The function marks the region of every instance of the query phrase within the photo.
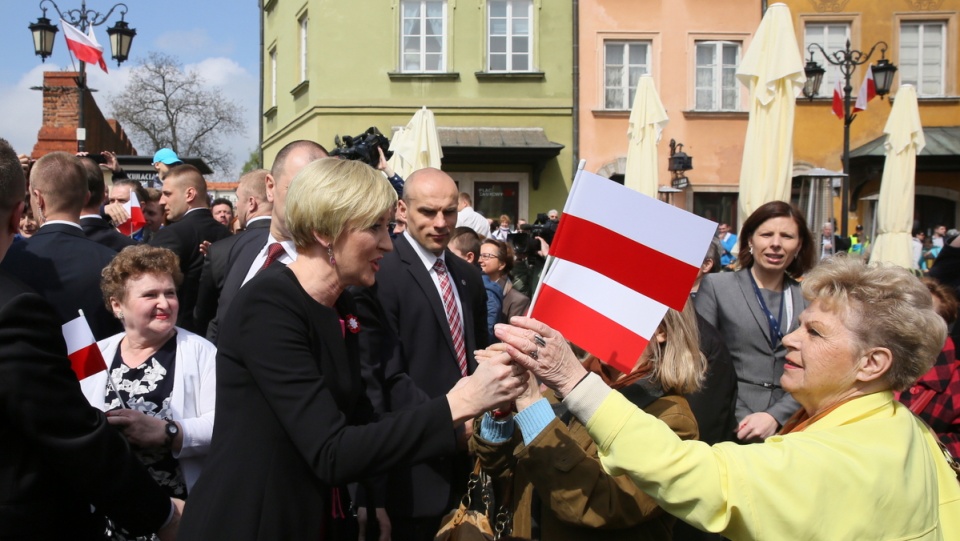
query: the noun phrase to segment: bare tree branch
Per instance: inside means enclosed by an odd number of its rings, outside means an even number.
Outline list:
[[[176,57],[152,51],[132,72],[130,80],[122,92],[109,98],[114,117],[122,123],[127,133],[139,148],[156,150],[167,147],[172,148],[181,155],[201,157],[213,170],[229,176],[232,156],[223,146],[222,137],[243,132],[242,106],[224,97],[222,89],[207,86],[202,76],[194,70],[186,71]]]

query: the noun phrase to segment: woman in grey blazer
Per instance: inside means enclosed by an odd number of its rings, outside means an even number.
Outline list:
[[[744,222],[739,238],[741,242],[738,259],[742,269],[732,273],[722,273],[705,276],[695,300],[696,311],[718,329],[726,342],[738,376],[737,436],[742,442],[761,441],[770,436],[799,408],[798,403],[779,386],[786,354],[781,338],[798,327],[798,316],[806,306],[797,278],[814,265],[816,256],[813,239],[801,212],[787,202],[775,201],[762,205]]]

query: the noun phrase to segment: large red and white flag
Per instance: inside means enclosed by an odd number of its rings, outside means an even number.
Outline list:
[[[544,273],[531,315],[558,330],[568,339],[623,372],[631,372],[668,308],[682,310],[716,229],[715,223],[639,193],[595,174],[580,171],[572,188],[550,251],[553,261]]]
[[[88,34],[83,34],[80,30],[61,19],[60,22],[63,29],[68,49],[73,52],[77,59],[90,64],[98,64],[104,72],[108,72],[106,64],[103,57],[103,48],[97,41],[93,30],[93,26],[90,26]]]
[[[131,236],[143,228],[146,222],[140,203],[135,193],[132,189],[130,192],[130,199],[123,206],[127,213],[128,217],[127,221],[119,225],[117,229],[124,235]]]
[[[833,94],[832,103],[832,111],[839,119],[844,119],[844,95],[843,84],[840,78],[837,78]]]
[[[876,87],[872,70],[872,67],[868,65],[863,81],[857,95],[857,99],[854,106],[854,112],[863,111],[867,110],[867,103],[876,96]]]
[[[83,380],[99,373],[106,371],[107,367],[93,334],[85,318],[82,314],[63,325],[62,330],[72,368],[77,375],[78,380]]]

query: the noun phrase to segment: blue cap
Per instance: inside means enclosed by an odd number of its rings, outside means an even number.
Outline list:
[[[153,163],[157,163],[160,162],[169,165],[179,164],[183,162],[172,149],[164,148],[156,152],[153,158]]]

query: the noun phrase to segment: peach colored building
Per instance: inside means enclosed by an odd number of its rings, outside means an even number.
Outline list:
[[[651,74],[670,120],[659,144],[660,185],[670,188],[673,176],[667,169],[671,139],[683,144],[683,151],[692,157],[694,169],[685,173],[690,185],[667,197],[673,204],[715,220],[736,224],[736,201],[745,133],[748,117],[746,110],[747,90],[735,80],[735,71],[762,17],[762,2],[758,0],[597,0],[579,3],[579,39],[577,57],[579,65],[579,90],[574,138],[578,146],[576,154],[587,161],[586,170],[622,180],[627,146],[627,124],[637,79],[642,72]]]

